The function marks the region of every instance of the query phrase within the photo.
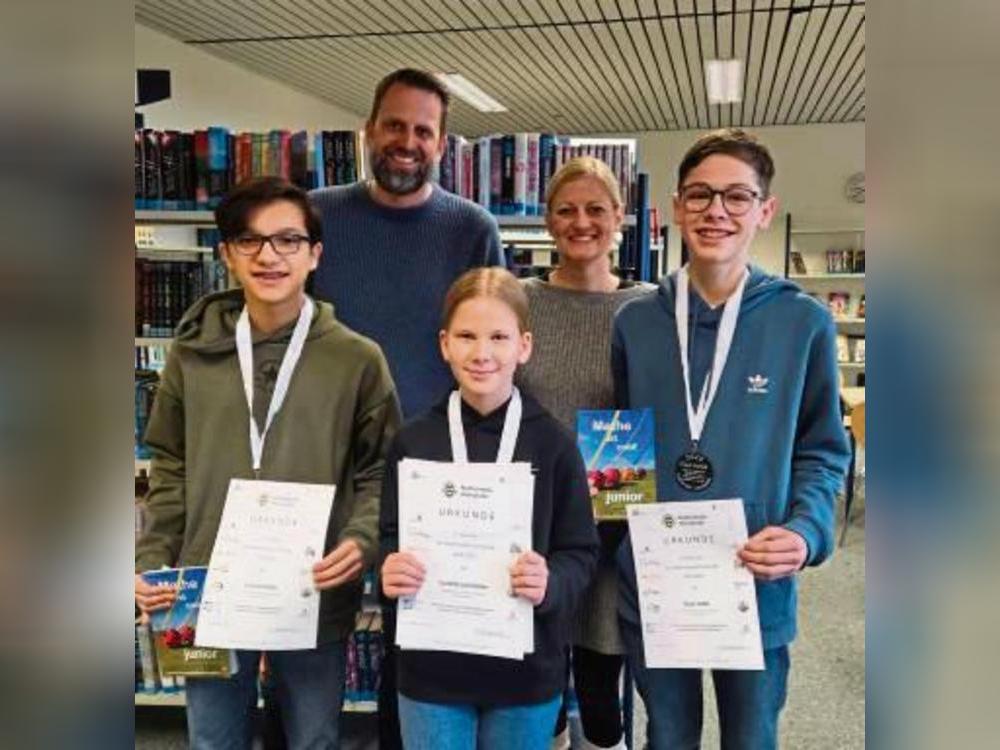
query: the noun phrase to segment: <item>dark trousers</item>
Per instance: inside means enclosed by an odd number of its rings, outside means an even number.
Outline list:
[[[612,747],[621,740],[623,731],[619,685],[624,656],[603,654],[580,646],[574,646],[571,651],[571,666],[575,691],[579,707],[584,737],[591,743],[603,747]],[[567,725],[565,703],[560,712],[555,734],[560,734]]]
[[[395,619],[395,611],[387,607],[383,611],[383,632],[384,652],[381,668],[378,698],[379,728],[379,750],[402,750],[402,744],[399,718],[398,699],[397,667],[398,649],[395,645],[396,626]]]

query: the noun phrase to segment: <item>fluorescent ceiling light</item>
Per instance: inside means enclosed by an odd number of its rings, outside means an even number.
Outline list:
[[[453,94],[462,99],[481,112],[504,112],[508,111],[506,107],[491,97],[470,81],[460,74],[456,73],[436,73],[435,77]]]
[[[725,60],[705,60],[704,65],[708,98],[709,104],[727,104],[741,101],[742,77],[742,61],[735,59]]]

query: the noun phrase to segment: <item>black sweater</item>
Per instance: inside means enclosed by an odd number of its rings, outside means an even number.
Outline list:
[[[399,691],[413,700],[440,703],[465,703],[483,706],[503,706],[543,702],[556,696],[565,688],[566,654],[571,635],[570,628],[577,605],[595,570],[598,545],[584,466],[572,436],[533,399],[522,391],[523,415],[514,453],[514,462],[530,462],[535,479],[532,538],[534,550],[546,558],[549,574],[545,598],[534,610],[534,651],[522,661],[450,652],[398,650]],[[387,456],[380,515],[381,548],[383,557],[398,550],[398,461],[403,458],[452,461],[446,399],[426,415],[406,424],[394,439]],[[508,404],[483,417],[463,402],[461,410],[470,462],[494,462]]]

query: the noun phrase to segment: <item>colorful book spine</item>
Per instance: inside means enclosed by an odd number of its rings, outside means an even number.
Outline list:
[[[180,182],[181,202],[180,209],[185,210],[192,210],[196,208],[197,167],[195,155],[195,141],[193,133],[182,133],[180,139],[181,160],[180,169]]]
[[[490,140],[490,163],[489,210],[495,214],[502,214],[503,190],[502,162],[503,158],[503,136],[491,136]]]
[[[148,129],[143,131],[144,188],[145,208],[155,210],[162,209],[162,164],[159,135],[156,131]]]
[[[510,215],[514,213],[514,202],[515,180],[514,172],[515,166],[515,140],[513,135],[504,135],[502,139],[501,170],[502,188],[501,215]]]
[[[135,209],[146,209],[145,196],[145,175],[144,152],[144,141],[143,132],[140,128],[135,130],[135,159],[134,163],[135,171]]]
[[[289,158],[289,174],[288,179],[294,184],[304,189],[309,189],[311,185],[309,179],[308,155],[309,151],[308,144],[309,140],[307,131],[299,131],[293,134],[289,134],[288,144]]]
[[[513,194],[511,214],[526,215],[527,190],[528,133],[516,133],[514,137]]]
[[[553,134],[541,134],[539,142],[539,214],[543,214],[546,203],[548,184],[555,170],[555,142]]]
[[[491,139],[487,137],[480,137],[477,142],[477,161],[478,165],[477,176],[476,202],[489,212],[491,204]]]
[[[319,132],[314,137],[314,159],[315,183],[318,188],[327,187],[324,154],[324,140],[323,133]]]
[[[180,142],[180,132],[169,130],[160,133],[161,171],[162,198],[161,205],[164,210],[176,210],[180,208],[181,157]]]
[[[525,211],[526,215],[541,215],[541,209],[539,197],[539,174],[540,168],[539,163],[540,133],[527,133],[526,175],[525,179],[526,185]]]
[[[462,176],[461,191],[461,196],[470,200],[474,200],[475,170],[475,163],[473,152],[473,144],[462,137],[461,142]]]

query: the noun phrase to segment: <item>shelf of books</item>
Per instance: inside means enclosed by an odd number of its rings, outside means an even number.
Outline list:
[[[864,385],[866,304],[865,293],[865,230],[861,228],[794,228],[791,215],[786,215],[785,275],[830,309],[838,328],[837,341],[837,355],[844,385],[850,387]]]
[[[157,245],[164,252],[172,248],[209,251],[208,243],[181,244],[176,236],[168,241],[164,236],[171,228],[213,227],[212,210],[230,187],[251,176],[278,174],[306,189],[351,183],[368,175],[363,133],[350,131],[302,131],[274,130],[264,133],[233,132],[221,126],[189,132],[147,129],[135,130],[135,216],[137,228],[159,237],[147,245]],[[647,278],[656,272],[649,260],[650,242],[658,240],[658,229],[649,237],[652,221],[648,207],[648,183],[638,171],[635,139],[583,138],[547,133],[496,134],[473,139],[450,134],[436,176],[441,187],[478,203],[495,215],[501,230],[524,228],[544,229],[544,197],[549,178],[567,159],[586,154],[604,160],[617,177],[626,208],[625,239],[619,250],[618,266],[632,276]],[[506,246],[516,249],[520,240],[503,237]],[[159,260],[186,261],[185,257],[163,257]],[[147,258],[150,249],[143,246],[142,257]]]

